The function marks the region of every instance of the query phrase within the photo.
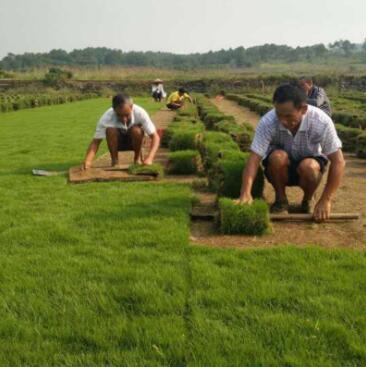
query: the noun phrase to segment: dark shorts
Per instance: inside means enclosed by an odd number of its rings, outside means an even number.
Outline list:
[[[172,104],[168,104],[166,105],[167,107],[168,108],[172,110],[176,110],[182,107],[182,105]]]
[[[298,186],[299,182],[299,176],[297,170],[298,167],[302,160],[306,159],[311,158],[317,161],[320,167],[320,172],[323,174],[328,163],[328,159],[322,156],[309,156],[297,161],[290,159],[290,164],[288,168],[288,182],[287,186]],[[264,168],[264,173],[267,179],[268,179],[268,174],[267,170],[268,166],[269,154],[262,162],[262,164]]]
[[[131,137],[130,133],[122,130],[123,129],[118,129],[119,133],[118,142],[118,151],[128,151],[133,150],[132,138]]]

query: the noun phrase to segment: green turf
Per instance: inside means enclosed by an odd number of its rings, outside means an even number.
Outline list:
[[[2,114],[0,118],[1,153],[0,158],[0,285],[0,366],[241,366],[364,366],[366,362],[366,285],[366,252],[345,250],[323,250],[316,247],[306,248],[281,247],[276,249],[236,251],[189,246],[189,222],[190,190],[184,185],[115,182],[69,185],[64,177],[33,177],[30,172],[31,168],[64,169],[81,162],[98,118],[109,105],[109,101],[101,99]],[[160,107],[146,99],[136,99],[151,112]]]

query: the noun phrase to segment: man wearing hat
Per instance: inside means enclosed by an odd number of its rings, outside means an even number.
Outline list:
[[[167,107],[172,110],[177,110],[181,108],[184,104],[185,100],[189,100],[192,104],[192,99],[185,89],[181,87],[178,91],[171,93],[167,100]]]
[[[152,96],[156,103],[157,102],[162,102],[160,101],[164,98],[166,98],[166,92],[164,91],[163,82],[161,79],[157,79],[153,82],[152,89]]]

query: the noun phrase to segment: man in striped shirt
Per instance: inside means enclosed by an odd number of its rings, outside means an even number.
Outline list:
[[[314,218],[319,221],[327,219],[331,211],[331,200],[340,184],[343,175],[345,164],[342,152],[342,145],[337,135],[333,122],[329,116],[320,109],[307,104],[307,95],[299,88],[288,83],[277,88],[273,97],[274,108],[262,117],[258,125],[251,147],[251,154],[243,174],[243,181],[239,203],[252,203],[251,189],[259,166],[262,159],[267,178],[274,188],[276,196],[275,201],[271,207],[272,212],[283,213],[288,211],[288,202],[286,194],[286,186],[300,186],[304,193],[301,205],[303,212],[311,212],[311,200],[321,180],[329,159],[331,163],[327,182],[323,192],[314,209]]]
[[[321,109],[331,117],[332,113],[329,99],[324,89],[318,86],[314,85],[312,78],[301,77],[298,82],[299,87],[306,93],[308,97],[306,102],[311,105],[315,106]]]

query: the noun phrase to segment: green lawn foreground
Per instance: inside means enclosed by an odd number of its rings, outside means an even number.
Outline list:
[[[190,189],[183,185],[136,183],[104,183],[68,185],[65,177],[35,177],[31,175],[31,168],[64,169],[81,162],[98,118],[110,104],[105,98],[4,114],[0,114],[0,251],[0,366],[239,366],[366,366],[366,252],[346,250],[324,250],[317,247],[297,248],[287,246],[274,249],[237,251],[194,247],[189,245],[189,223]],[[142,98],[135,100],[152,112],[160,106]]]

